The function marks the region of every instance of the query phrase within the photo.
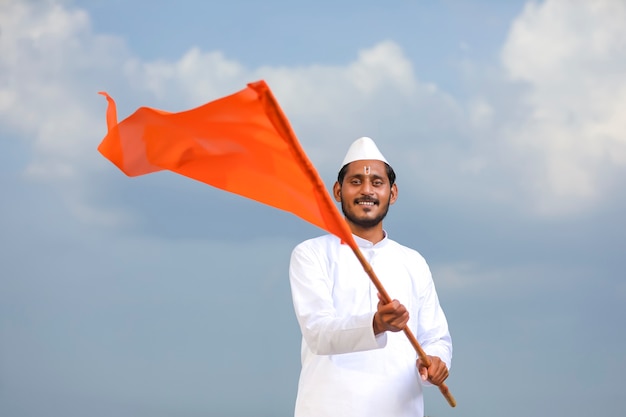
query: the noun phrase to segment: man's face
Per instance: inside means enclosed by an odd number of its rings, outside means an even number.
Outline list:
[[[361,160],[350,163],[342,184],[336,183],[333,190],[336,201],[341,202],[342,211],[349,222],[364,229],[375,227],[383,220],[387,213],[390,205],[394,203],[397,197],[397,186],[390,184],[386,171],[386,166],[382,161],[372,160]]]

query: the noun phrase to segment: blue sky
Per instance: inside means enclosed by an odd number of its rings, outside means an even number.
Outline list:
[[[299,370],[300,334],[292,311],[287,272],[290,250],[302,240],[324,233],[296,217],[166,172],[128,179],[95,151],[106,131],[104,89],[116,99],[120,118],[145,105],[171,111],[187,109],[242,89],[247,82],[264,79],[269,83],[305,149],[330,188],[349,144],[360,135],[373,137],[398,174],[399,197],[384,225],[392,239],[421,251],[429,263],[451,328],[455,351],[449,385],[459,405],[452,410],[436,389],[425,393],[428,416],[497,417],[623,415],[626,409],[619,401],[625,371],[626,286],[623,263],[626,240],[626,121],[626,4],[614,1],[422,1],[372,2],[202,1],[6,0],[0,3],[0,182],[5,197],[0,201],[0,414],[8,416],[292,416]]]

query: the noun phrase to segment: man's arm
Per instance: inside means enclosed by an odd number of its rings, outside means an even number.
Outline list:
[[[319,254],[309,246],[300,244],[292,252],[289,271],[291,289],[295,313],[303,336],[309,349],[314,353],[320,355],[329,355],[377,349],[385,347],[387,339],[384,333],[377,337],[372,327],[374,312],[370,311],[365,311],[354,314],[338,314],[335,308],[332,295],[333,287],[333,281],[325,267],[325,262],[321,259]]]
[[[448,377],[452,356],[452,343],[445,315],[440,305],[436,290],[432,278],[429,278],[428,285],[423,288],[420,306],[417,337],[423,349],[426,353],[430,360],[431,364],[427,368],[418,358],[416,365],[423,381],[431,383],[435,385],[439,385]]]

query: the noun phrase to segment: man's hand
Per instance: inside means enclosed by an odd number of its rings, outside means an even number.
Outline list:
[[[422,363],[421,359],[417,359],[416,365],[421,376],[424,381],[428,380],[434,385],[438,386],[445,381],[449,374],[446,364],[437,356],[429,356],[431,363],[428,368]]]
[[[373,324],[374,333],[377,335],[386,331],[398,332],[405,327],[409,319],[409,314],[405,307],[397,300],[394,300],[386,304],[383,302],[379,293],[379,302],[377,307],[377,311],[374,315]]]

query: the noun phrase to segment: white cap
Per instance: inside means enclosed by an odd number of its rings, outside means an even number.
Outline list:
[[[342,166],[357,160],[377,160],[382,161],[388,164],[388,162],[379,150],[373,140],[368,137],[361,137],[353,142],[348,151],[343,161]]]

